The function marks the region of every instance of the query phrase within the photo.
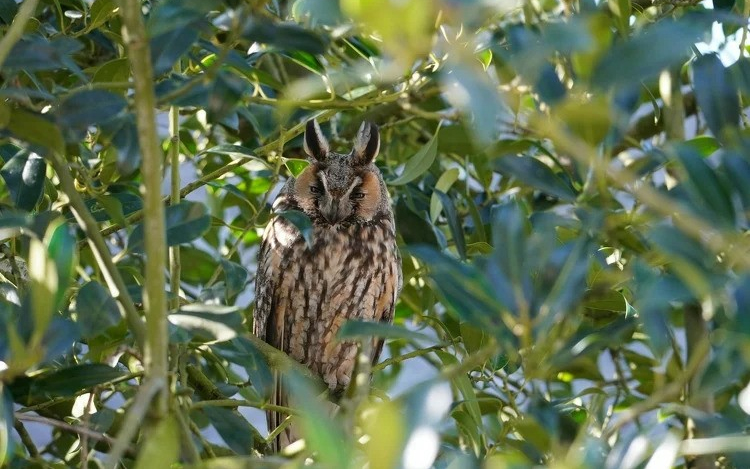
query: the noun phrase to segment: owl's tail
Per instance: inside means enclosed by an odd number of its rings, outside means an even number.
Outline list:
[[[292,421],[284,423],[288,416],[280,412],[272,411],[267,411],[266,414],[269,433],[277,430],[280,425],[284,424],[286,425],[278,434],[271,443],[271,447],[274,453],[277,453],[294,442],[303,437]],[[274,394],[271,398],[271,404],[283,407],[289,407],[289,403],[287,394],[284,390],[279,376],[277,371],[275,378]]]

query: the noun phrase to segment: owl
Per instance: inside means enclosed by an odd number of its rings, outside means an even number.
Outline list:
[[[307,243],[295,225],[282,217],[275,217],[265,231],[259,253],[256,283],[256,303],[254,313],[254,333],[269,344],[283,351],[318,375],[334,395],[340,394],[350,382],[357,354],[357,343],[337,341],[337,332],[348,319],[391,322],[402,283],[401,264],[397,248],[394,219],[386,186],[380,171],[373,163],[379,151],[380,139],[377,127],[365,121],[361,126],[349,154],[332,152],[316,120],[311,120],[306,125],[304,145],[310,164],[300,175],[287,181],[273,205],[274,212],[294,210],[304,212],[312,222],[312,243]],[[273,443],[277,451],[299,437],[292,426],[288,426]],[[277,378],[272,403],[287,406],[287,398],[282,385]],[[273,431],[286,417],[275,412],[267,412],[269,431]],[[382,340],[375,340],[371,349],[374,363],[382,350]]]

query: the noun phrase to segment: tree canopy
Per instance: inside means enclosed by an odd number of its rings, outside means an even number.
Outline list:
[[[750,237],[750,153],[745,102],[750,92],[747,23],[750,7],[742,1],[612,0],[601,1],[311,0],[0,0],[0,466],[21,467],[247,467],[310,463],[326,467],[567,467],[571,468],[750,467]],[[286,356],[251,335],[255,257],[279,185],[306,167],[301,136],[308,120],[316,118],[334,147],[344,149],[365,119],[380,126],[382,145],[378,163],[390,189],[403,261],[404,285],[393,325],[349,322],[338,339],[386,338],[387,359],[372,367],[372,380],[355,380],[334,417],[322,404],[318,384]],[[268,432],[249,417],[267,409],[275,371],[288,375],[295,404],[286,411],[305,426],[305,446],[295,454],[269,455]],[[310,220],[300,214],[287,214],[304,236],[311,235]],[[415,365],[430,372],[424,380],[411,375]]]

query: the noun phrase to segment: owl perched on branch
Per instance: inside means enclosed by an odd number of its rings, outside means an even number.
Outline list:
[[[256,282],[256,304],[254,314],[254,334],[284,352],[316,373],[334,394],[340,394],[349,384],[356,360],[357,344],[352,342],[340,342],[336,339],[339,328],[349,319],[390,322],[402,283],[400,260],[396,243],[394,219],[386,186],[379,170],[373,163],[380,149],[379,131],[375,125],[364,121],[358,132],[351,152],[347,154],[332,152],[316,120],[307,122],[303,145],[311,163],[299,176],[288,180],[273,205],[275,212],[294,210],[303,211],[312,220],[313,238],[309,246],[295,225],[283,217],[275,217],[266,230],[260,250]],[[273,444],[277,451],[299,437],[291,426],[281,433]],[[287,406],[287,397],[281,384],[277,378],[272,404]],[[275,412],[267,412],[269,431],[273,431],[286,417]],[[376,340],[371,348],[374,363],[382,350],[382,340]]]

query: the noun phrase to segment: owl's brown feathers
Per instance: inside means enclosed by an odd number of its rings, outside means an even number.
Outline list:
[[[356,356],[356,344],[336,341],[337,331],[346,320],[353,319],[390,322],[401,287],[401,267],[395,239],[395,226],[385,183],[373,161],[379,151],[379,135],[376,127],[368,123],[362,124],[351,154],[332,153],[316,121],[310,121],[305,132],[305,149],[312,163],[296,178],[290,178],[274,203],[274,211],[300,210],[313,222],[313,243],[308,246],[296,227],[285,218],[277,217],[269,224],[261,245],[256,283],[256,304],[254,316],[254,331],[257,336],[288,354],[320,376],[332,392],[341,393],[350,381]],[[282,415],[268,413],[269,432],[281,423]],[[297,437],[290,429],[276,443],[277,449]],[[274,404],[285,405],[286,397],[278,382]],[[373,348],[373,361],[377,360],[382,344],[378,341]]]

